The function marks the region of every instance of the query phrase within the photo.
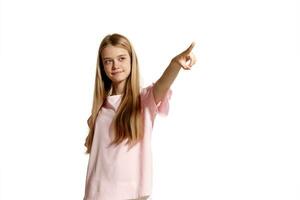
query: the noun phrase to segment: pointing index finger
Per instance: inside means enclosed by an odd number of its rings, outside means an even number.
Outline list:
[[[186,53],[190,53],[194,47],[195,46],[195,42],[192,42],[192,43],[188,48],[186,51]]]

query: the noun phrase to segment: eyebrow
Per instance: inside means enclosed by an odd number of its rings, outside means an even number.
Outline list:
[[[127,56],[125,55],[127,54],[122,54],[120,55],[116,56],[118,57]],[[110,57],[104,57],[103,60],[110,59],[112,58]]]

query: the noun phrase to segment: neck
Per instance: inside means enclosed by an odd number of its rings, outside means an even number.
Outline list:
[[[112,91],[111,95],[119,95],[124,93],[125,85],[125,81],[123,81],[119,83],[113,83],[112,86]]]

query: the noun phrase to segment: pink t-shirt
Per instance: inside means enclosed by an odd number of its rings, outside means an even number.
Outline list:
[[[141,90],[141,102],[145,127],[144,128],[144,136],[143,140],[128,151],[128,146],[125,144],[126,140],[117,146],[108,146],[112,139],[112,128],[110,127],[112,120],[121,101],[121,95],[108,96],[99,113],[96,120],[94,137],[88,164],[86,178],[85,193],[84,200],[119,200],[134,199],[143,196],[151,196],[152,186],[152,161],[151,140],[151,136],[155,118],[158,112],[162,116],[167,116],[169,111],[169,101],[172,95],[172,91],[170,88],[163,99],[156,106],[153,94],[153,88],[154,82],[151,85]]]

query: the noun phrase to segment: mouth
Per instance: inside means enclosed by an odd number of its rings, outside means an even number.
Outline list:
[[[119,71],[115,72],[110,73],[113,75],[115,75],[121,73],[123,71]]]

